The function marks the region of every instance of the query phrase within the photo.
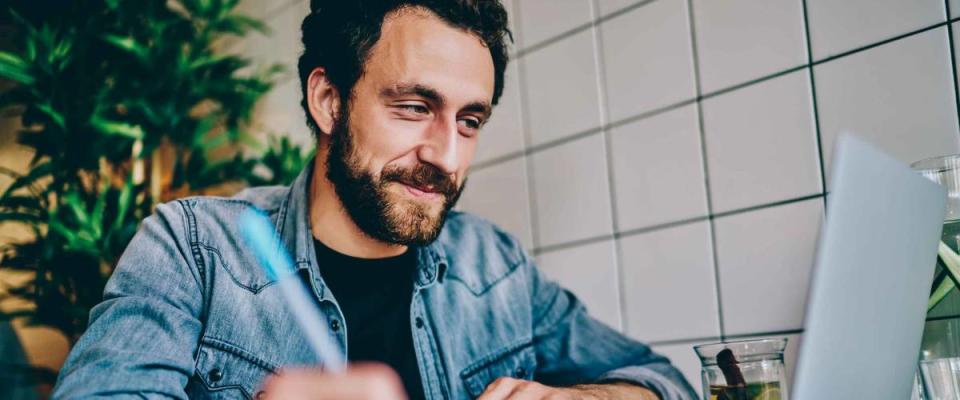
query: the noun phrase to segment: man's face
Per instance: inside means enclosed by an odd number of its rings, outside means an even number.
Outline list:
[[[462,190],[475,149],[479,128],[489,117],[494,84],[494,68],[490,52],[476,36],[448,25],[428,11],[412,8],[393,13],[385,19],[379,41],[372,48],[361,77],[356,83],[347,106],[333,131],[327,161],[327,174],[344,206],[356,224],[368,235],[384,242],[408,245],[422,245],[433,241],[441,230],[447,211],[454,206]]]

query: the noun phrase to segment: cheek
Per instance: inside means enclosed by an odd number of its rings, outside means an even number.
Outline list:
[[[377,113],[368,113],[357,118],[351,115],[350,131],[353,138],[358,161],[372,172],[378,175],[383,167],[407,156],[416,157],[415,152],[421,128],[411,124],[406,124],[401,121],[393,120]]]
[[[477,137],[472,138],[464,138],[461,141],[462,144],[459,151],[459,161],[460,165],[458,169],[458,184],[462,184],[467,175],[475,153],[477,144]]]

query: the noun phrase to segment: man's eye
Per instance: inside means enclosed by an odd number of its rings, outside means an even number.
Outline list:
[[[428,108],[422,105],[416,104],[404,104],[399,106],[400,109],[404,111],[411,112],[417,114],[425,114],[429,113]]]
[[[463,118],[465,119],[460,119],[459,122],[465,127],[471,129],[478,129],[481,127],[482,123],[478,119],[472,118]]]

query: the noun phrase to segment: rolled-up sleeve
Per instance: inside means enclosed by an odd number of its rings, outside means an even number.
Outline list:
[[[627,337],[588,315],[586,309],[576,296],[541,275],[531,261],[524,261],[530,278],[530,288],[533,301],[534,341],[537,354],[538,368],[534,378],[542,383],[555,386],[567,386],[586,383],[625,382],[645,387],[655,392],[664,400],[684,400],[697,398],[695,391],[668,359],[652,351],[648,346]]]
[[[155,214],[144,221],[119,261],[116,269],[106,286],[103,301],[92,309],[88,329],[73,348],[61,372],[52,398],[86,398],[97,397],[126,398],[186,398],[185,388],[194,368],[194,358],[201,329],[202,295],[201,277],[187,242],[187,228],[182,205],[176,202],[159,206]]]

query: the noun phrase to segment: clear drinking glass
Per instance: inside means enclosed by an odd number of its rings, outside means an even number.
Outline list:
[[[938,253],[936,277],[932,289],[931,304],[938,304],[932,310],[925,325],[921,350],[919,370],[922,383],[924,399],[928,400],[951,399],[960,399],[960,302],[955,281],[947,274],[945,260],[954,258],[960,249],[960,154],[927,159],[913,163],[911,167],[922,175],[944,187],[947,192],[947,209]]]
[[[695,346],[695,350],[700,359],[702,367],[701,371],[703,387],[703,395],[706,400],[788,400],[788,389],[785,376],[784,355],[787,339],[779,338],[718,343]]]

